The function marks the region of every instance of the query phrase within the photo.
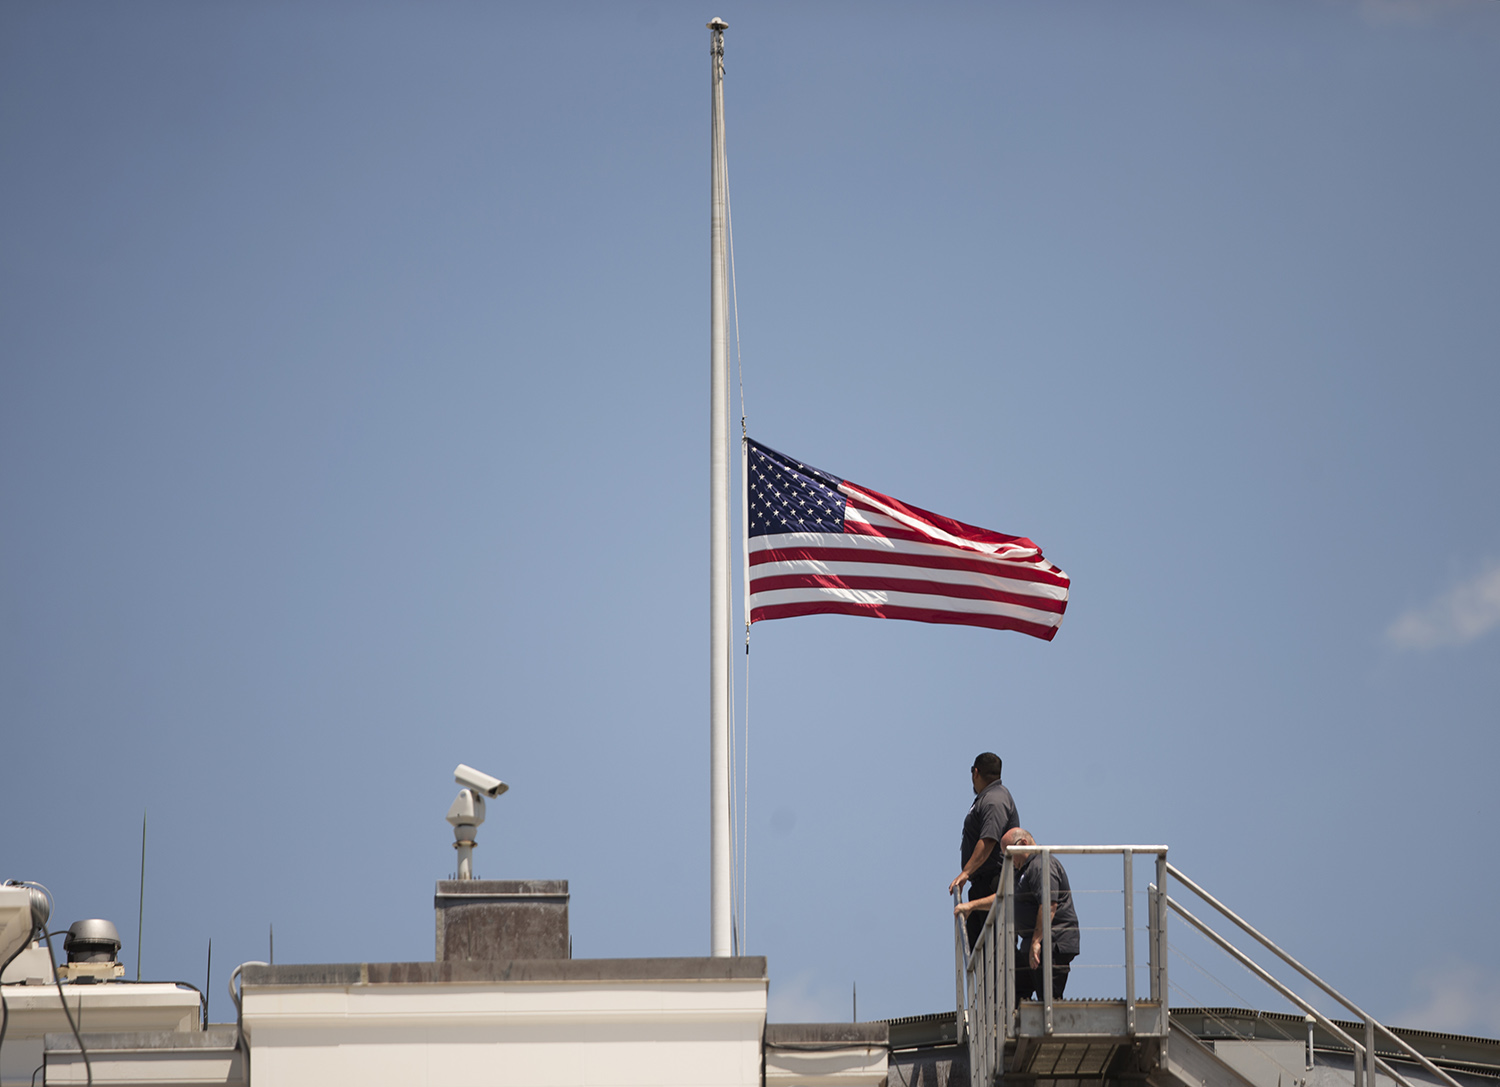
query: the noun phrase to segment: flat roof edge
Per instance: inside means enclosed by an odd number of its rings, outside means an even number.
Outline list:
[[[238,1045],[238,1029],[233,1026],[211,1025],[208,1030],[176,1031],[160,1030],[150,1031],[82,1033],[84,1045],[90,1053],[159,1050],[232,1050]],[[78,1053],[78,1043],[72,1032],[47,1032],[43,1038],[45,1051],[51,1053]]]
[[[821,1022],[787,1023],[766,1023],[763,1043],[769,1048],[824,1050],[876,1045],[883,1047],[889,1046],[889,1030],[885,1021],[866,1021],[837,1023]]]
[[[767,960],[763,956],[720,958],[661,958],[526,960],[384,963],[246,965],[242,972],[243,988],[300,986],[419,985],[506,983],[590,983],[662,981],[767,981]]]

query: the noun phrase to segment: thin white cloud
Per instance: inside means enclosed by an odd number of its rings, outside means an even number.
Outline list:
[[[1397,649],[1429,650],[1440,647],[1464,645],[1482,636],[1500,624],[1500,563],[1492,563],[1476,577],[1457,586],[1426,605],[1409,611],[1397,618],[1386,630],[1386,640]]]
[[[1398,1026],[1488,1037],[1500,1037],[1500,977],[1487,973],[1472,963],[1455,960],[1421,973],[1415,978],[1415,987],[1422,995],[1418,1002],[1392,1017],[1391,1024]]]

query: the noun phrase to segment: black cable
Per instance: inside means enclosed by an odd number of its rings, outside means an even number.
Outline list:
[[[68,1021],[85,1061],[88,1078],[88,1083],[92,1084],[91,1062],[81,1039],[80,1032],[74,1023],[65,997],[62,993],[61,980],[56,981]],[[8,1007],[5,1002],[3,990],[0,990],[0,1049],[3,1049],[4,1038],[8,1028]],[[198,993],[206,1024],[207,997],[204,992],[191,983],[178,981],[171,983]],[[51,937],[62,933],[42,932],[42,938],[46,940],[53,965],[54,975],[56,977],[55,952],[51,943]],[[0,968],[0,974],[25,950],[31,941],[27,941],[10,956]],[[140,984],[160,984],[156,982],[140,982]],[[36,1082],[34,1071],[32,1081]]]
[[[56,983],[64,1011],[86,1065],[87,1083],[92,1087],[92,1067],[87,1051],[82,1042],[80,1033],[75,1023],[65,995],[62,988],[61,978]],[[55,951],[51,941],[52,933],[44,933],[49,953],[55,964]]]
[[[180,981],[170,982],[181,988],[185,988],[194,991],[199,996],[200,1006],[200,1014],[204,1025],[203,1029],[207,1030],[207,996],[205,992],[192,983]],[[139,984],[147,984],[143,982]]]

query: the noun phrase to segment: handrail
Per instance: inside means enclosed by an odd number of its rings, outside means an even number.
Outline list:
[[[1269,973],[1171,897],[1167,896],[1167,905],[1203,934],[1284,997],[1314,1019],[1333,1035],[1350,1047],[1357,1062],[1365,1047],[1357,1042],[1330,1019],[1317,1010],[1313,1005],[1296,995],[1291,989],[1279,982]],[[1410,1083],[1387,1065],[1377,1055],[1375,1059],[1378,1066],[1394,1079],[1407,1087],[1413,1087]]]
[[[952,895],[955,908],[954,912],[956,985],[956,1041],[960,1043],[964,1041],[966,1034],[966,1016],[965,979],[967,975],[969,954],[965,921],[957,912],[957,906],[960,901],[961,891],[955,888]]]
[[[985,1087],[993,1083],[1002,1055],[1002,1024],[1009,1022],[1009,1008],[996,1008],[996,996],[1003,991],[1008,1002],[1010,987],[1006,970],[997,968],[995,946],[1002,938],[1001,912],[991,906],[972,949],[967,949],[967,928],[962,919],[955,918],[958,925],[957,939],[966,950],[964,957],[964,977],[968,982],[968,1022],[960,1015],[960,1039],[966,1026],[970,1053],[971,1087]]]
[[[1124,1022],[1128,1035],[1137,1035],[1139,1004],[1143,997],[1136,987],[1136,922],[1133,856],[1140,854],[1154,855],[1158,882],[1165,878],[1166,845],[1121,844],[1117,845],[1051,845],[1015,846],[1003,851],[1000,885],[971,950],[962,920],[955,916],[956,994],[959,1000],[959,1037],[968,1036],[972,1084],[987,1087],[1002,1070],[1006,1043],[1018,1037],[1020,1023],[1014,989],[1017,969],[1030,963],[1017,961],[1016,870],[1009,857],[1039,854],[1048,860],[1040,872],[1042,902],[1050,902],[1052,886],[1050,855],[1120,855],[1122,860],[1125,953]],[[1159,1006],[1150,1033],[1165,1030],[1166,944],[1163,930],[1167,913],[1165,896],[1152,893],[1146,921],[1151,1004]],[[1042,934],[1040,960],[1036,973],[1040,1000],[1042,1034],[1050,1036],[1054,1033],[1051,910],[1039,908],[1035,922]]]
[[[1021,1018],[1014,992],[1016,970],[1015,867],[1007,861],[1014,855],[1040,855],[1048,861],[1040,874],[1042,904],[1051,900],[1051,854],[1082,855],[1119,854],[1123,855],[1125,958],[1124,1033],[1137,1036],[1137,1009],[1133,855],[1155,854],[1155,882],[1147,885],[1150,1004],[1161,1017],[1149,1033],[1167,1030],[1169,1004],[1167,918],[1174,912],[1351,1050],[1355,1087],[1377,1087],[1377,1074],[1385,1074],[1402,1087],[1418,1087],[1376,1051],[1377,1034],[1395,1045],[1385,1056],[1412,1060],[1448,1087],[1463,1087],[1455,1078],[1331,986],[1168,861],[1166,845],[1017,845],[1004,850],[1000,885],[973,947],[969,949],[965,921],[955,913],[955,961],[958,1040],[968,1039],[972,1085],[987,1087],[1002,1070],[1006,1043],[1020,1039]],[[1167,893],[1167,876],[1171,876],[1355,1016],[1363,1023],[1364,1040],[1358,1040]],[[1042,935],[1039,974],[1042,1035],[1053,1035],[1051,910],[1042,908],[1035,919]],[[1159,1041],[1165,1054],[1166,1036]]]
[[[1140,853],[1165,854],[1169,847],[1165,845],[1142,845],[1122,844],[1120,845],[1015,845],[1004,848],[1007,854],[1025,854],[1043,853],[1080,855],[1101,854]]]
[[[1382,1033],[1430,1072],[1452,1087],[1460,1087],[1458,1082],[1401,1038],[1324,981],[1175,867],[1168,862],[1167,871],[1171,875],[1331,997],[1341,1004],[1371,1028]],[[1256,972],[1265,973],[1248,961],[1248,957],[1225,943],[1168,897],[1169,905]],[[1360,1050],[1367,1050],[1367,1062],[1377,1063],[1402,1084],[1407,1084],[1406,1080],[1390,1069],[1375,1053],[1373,1045],[1361,1046],[1336,1031],[1355,1050],[1356,1062]],[[1267,975],[1262,978],[1278,989],[1282,988]],[[1303,1010],[1322,1018],[1320,1014],[1309,1006]],[[1298,998],[1290,997],[1299,1007],[1304,1005]]]

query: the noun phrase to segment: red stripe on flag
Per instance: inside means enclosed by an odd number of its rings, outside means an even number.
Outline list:
[[[948,548],[958,553],[969,553],[989,556],[1001,561],[1014,562],[1045,562],[1039,551],[1029,555],[1025,551],[996,553],[977,547],[969,548],[953,542],[909,528],[873,525],[855,520],[845,519],[843,535],[855,535],[921,543],[931,546]]]
[[[817,546],[796,546],[761,549],[750,553],[750,566],[754,566],[769,562],[810,561],[829,563],[864,563],[960,570],[1016,580],[1048,584],[1068,588],[1071,580],[1064,574],[1028,564],[1016,564],[1015,560],[968,558],[964,552],[955,549],[952,555],[935,555]]]
[[[798,588],[823,588],[901,592],[932,596],[993,601],[1061,615],[1066,611],[1066,601],[964,584],[874,576],[829,575],[806,573],[767,576],[751,580],[751,594]]]
[[[1004,616],[915,608],[907,606],[862,604],[830,600],[824,601],[770,605],[751,609],[751,622],[822,613],[827,613],[909,620],[940,624],[977,626],[1021,632],[1050,642],[1057,633],[1057,627]]]
[[[1028,538],[1008,535],[968,524],[907,504],[883,494],[845,481],[839,489],[861,508],[877,512],[884,512],[870,502],[877,502],[919,521],[925,522],[943,533],[977,542],[1040,551],[1036,544]],[[941,541],[953,546],[950,541]]]

